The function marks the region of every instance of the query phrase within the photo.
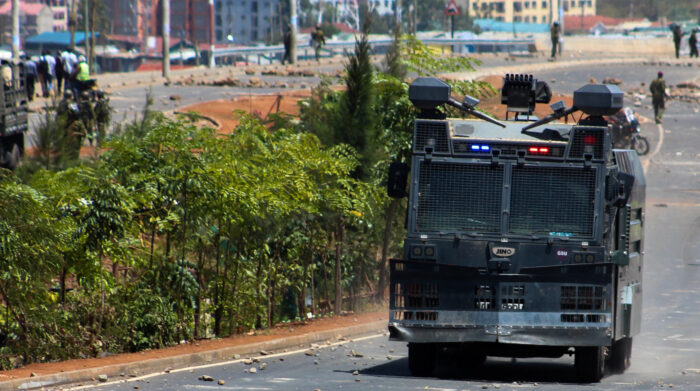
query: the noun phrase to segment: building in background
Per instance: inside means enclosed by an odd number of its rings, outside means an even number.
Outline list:
[[[210,42],[210,38],[212,29],[211,24],[211,18],[208,0],[170,0],[170,7],[171,13],[170,18],[171,38],[175,40],[183,39],[195,43],[200,44]],[[248,3],[252,0],[235,0],[234,3]]]
[[[111,25],[108,26],[109,38],[114,41],[123,43],[128,47],[138,48],[141,52],[150,51],[156,51],[154,37],[159,36],[162,28],[160,13],[160,5],[159,0],[102,0],[108,14],[111,15]]]
[[[27,37],[47,32],[54,32],[54,12],[50,7],[38,2],[34,2],[20,1],[20,38],[23,43]],[[11,44],[12,40],[12,2],[9,0],[4,1],[0,0],[0,44]]]
[[[283,32],[279,16],[282,11],[282,3],[278,0],[214,0],[214,20],[215,42],[221,44],[228,44],[232,43],[246,45],[262,42],[271,42],[277,40],[282,36]]]
[[[483,0],[456,0],[456,2],[463,12],[468,9],[470,17],[477,19],[482,18],[491,19],[504,22],[516,22],[550,24],[555,21],[559,21],[559,9],[561,9],[564,16],[583,16],[596,15],[597,0]]]

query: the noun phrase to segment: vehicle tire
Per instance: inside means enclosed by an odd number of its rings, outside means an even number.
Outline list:
[[[599,382],[604,375],[605,365],[605,347],[601,346],[597,346],[595,347],[577,347],[575,353],[575,367],[579,380],[590,383]]]
[[[613,343],[607,363],[611,373],[622,373],[629,368],[631,362],[632,342],[632,338],[623,338]]]
[[[430,376],[433,372],[436,366],[437,352],[436,346],[434,344],[426,343],[408,343],[408,352],[409,370],[413,376],[421,377]]]
[[[632,138],[631,143],[632,149],[634,149],[640,157],[641,156],[646,155],[649,151],[649,145],[648,141],[645,137],[639,136]]]

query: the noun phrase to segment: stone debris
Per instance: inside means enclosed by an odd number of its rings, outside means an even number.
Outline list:
[[[249,87],[259,87],[263,86],[263,84],[260,78],[255,77],[251,77],[248,82],[247,85]]]
[[[103,374],[99,375],[97,379],[101,382],[107,382],[108,380],[108,376],[106,374]]]
[[[256,357],[254,357],[253,359],[252,357],[252,362],[255,363],[259,363],[260,361],[260,359]]]
[[[253,364],[253,360],[249,358],[247,359],[246,359],[242,362],[246,365],[251,365]]]
[[[319,365],[319,361],[318,360],[314,360],[314,365]]]
[[[391,360],[394,358],[390,355],[388,355],[386,356],[387,360]]]
[[[217,381],[217,383],[222,386],[226,384],[225,380],[221,379]]]
[[[313,356],[314,354],[313,350],[308,350],[303,353],[307,356]]]
[[[359,375],[359,371],[357,370],[353,371],[352,373],[354,376],[358,376]]]
[[[355,351],[356,350],[351,350],[349,354],[347,355],[350,357],[356,357],[360,358],[365,356],[364,355]]]
[[[257,369],[254,367],[252,368],[250,368],[249,372],[252,373],[257,373]]]
[[[234,354],[233,357],[233,359],[237,360],[240,359],[241,355],[240,357],[240,354]]]
[[[199,377],[198,380],[203,381],[208,381],[206,382],[213,381],[214,381],[214,378],[208,375],[203,375]]]
[[[259,367],[260,370],[265,370],[267,367],[267,363],[261,363],[261,365]]]
[[[593,84],[597,84],[597,80],[594,77],[590,77],[589,79],[589,83]]]
[[[245,68],[245,74],[248,75],[255,75],[256,72],[255,69],[251,68],[247,68],[246,70]]]
[[[262,350],[259,354],[263,356],[269,355],[273,353],[268,351]]]
[[[605,84],[619,85],[622,84],[622,80],[618,78],[611,77],[607,77],[603,79],[602,83]]]
[[[166,373],[170,373],[173,369],[172,367],[167,367],[169,368],[166,368],[164,372]]]
[[[38,376],[35,372],[31,372],[30,375],[30,377],[34,377]]]

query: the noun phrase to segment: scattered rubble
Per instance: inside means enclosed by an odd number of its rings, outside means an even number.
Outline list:
[[[226,383],[223,379],[219,379],[217,383],[222,386],[226,384]]]
[[[103,382],[107,382],[108,380],[108,375],[104,374],[102,374],[97,377],[98,381]]]
[[[612,77],[607,77],[603,79],[602,83],[605,84],[619,85],[623,83],[622,82],[621,79]]]
[[[203,381],[214,381],[214,378],[208,375],[203,375],[199,377],[198,380]]]

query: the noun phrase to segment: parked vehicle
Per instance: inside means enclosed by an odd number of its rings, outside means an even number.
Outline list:
[[[24,136],[28,128],[28,104],[24,67],[21,65],[14,66],[8,64],[3,66],[6,74],[12,76],[5,80],[0,80],[0,167],[10,169],[14,169],[19,163],[20,158],[24,155]]]

